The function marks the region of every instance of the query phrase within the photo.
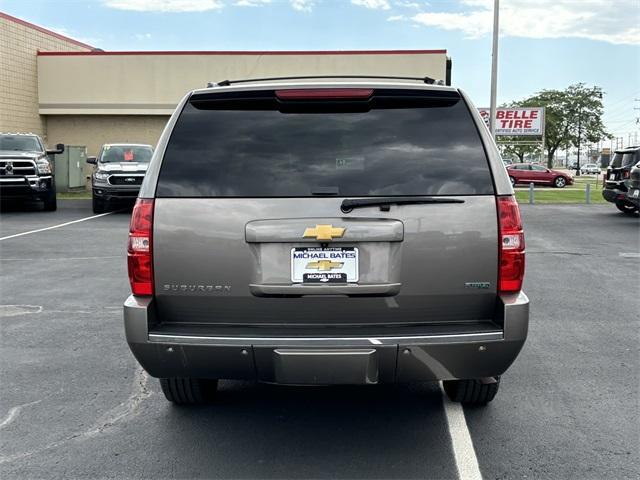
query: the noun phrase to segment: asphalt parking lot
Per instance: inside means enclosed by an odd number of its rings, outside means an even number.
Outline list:
[[[206,407],[177,408],[165,401],[156,382],[140,370],[125,344],[120,305],[129,293],[124,252],[129,213],[113,213],[52,229],[42,229],[93,216],[89,201],[61,201],[57,213],[11,210],[0,213],[0,382],[0,477],[7,478],[458,478],[455,438],[450,435],[451,422],[438,385],[309,388],[282,387],[239,382],[222,382],[217,403]],[[529,339],[519,358],[504,377],[498,397],[487,408],[465,409],[466,421],[482,478],[639,478],[640,470],[638,399],[640,363],[639,347],[640,221],[623,215],[610,205],[522,206],[527,238],[528,261],[525,289],[532,302]]]

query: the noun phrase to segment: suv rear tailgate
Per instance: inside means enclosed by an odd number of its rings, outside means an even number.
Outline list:
[[[340,212],[341,199],[333,198],[273,199],[157,199],[154,229],[155,286],[161,321],[170,323],[314,326],[332,324],[349,325],[427,324],[484,320],[493,318],[496,300],[497,250],[497,229],[494,197],[489,196],[465,197],[463,204],[393,206],[389,212],[381,212],[378,207],[363,208],[345,215]],[[304,240],[302,236],[306,227],[314,227],[319,222],[347,226],[340,242],[332,241],[331,245],[359,248],[359,281],[347,290],[306,294],[307,285],[294,284],[290,279],[291,249],[306,246],[319,247],[321,242]],[[267,220],[274,226],[281,225],[284,232],[292,224],[299,225],[297,241],[286,234],[280,239],[275,228],[272,238],[253,238],[247,242],[247,225]],[[364,234],[350,236],[355,224],[360,223],[364,229],[373,222],[399,224],[402,228],[402,236],[397,238],[369,238]],[[363,287],[373,285],[398,285],[397,290],[372,292]],[[277,287],[272,295],[267,287],[256,292],[255,285]]]
[[[164,153],[156,187],[153,241],[156,302],[162,325],[274,327],[371,326],[431,325],[493,320],[497,301],[498,238],[495,192],[485,149],[468,105],[456,90],[448,89],[354,89],[354,99],[346,88],[333,97],[330,89],[298,89],[286,95],[265,87],[254,91],[208,92],[192,95],[178,118]],[[427,196],[457,203],[368,206],[345,213],[341,209],[342,200]],[[329,239],[312,233],[321,230],[333,232]]]

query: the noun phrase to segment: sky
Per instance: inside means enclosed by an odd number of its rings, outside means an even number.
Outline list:
[[[477,106],[489,106],[493,0],[84,0],[0,0],[1,11],[106,50],[325,50],[446,49],[453,62],[452,84],[467,91]],[[543,89],[561,89],[578,82],[600,86],[604,89],[605,123],[609,132],[617,136],[640,135],[640,125],[636,120],[640,115],[640,0],[501,0],[500,5],[500,33],[498,79],[498,104],[522,99]]]

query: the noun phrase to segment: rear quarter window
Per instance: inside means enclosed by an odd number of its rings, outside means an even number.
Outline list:
[[[638,152],[636,151],[637,152],[633,152],[625,153],[622,157],[621,165],[622,167],[626,167],[633,166],[638,160]]]
[[[282,109],[282,102],[272,99],[209,102],[192,97],[181,113],[173,130],[165,152],[157,184],[157,197],[302,197],[329,192],[335,196],[493,195],[493,183],[484,148],[469,109],[457,92],[450,92],[450,98],[414,102],[401,101],[395,106],[392,93],[376,92],[387,98],[363,112],[361,104],[351,110],[348,104],[322,112],[315,108],[306,111],[304,106]]]

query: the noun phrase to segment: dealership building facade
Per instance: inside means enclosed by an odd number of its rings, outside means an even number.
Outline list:
[[[30,131],[41,135],[49,146],[58,143],[87,146],[87,155],[94,155],[103,143],[133,142],[155,144],[170,114],[187,91],[204,87],[207,83],[231,79],[312,75],[369,75],[430,77],[450,83],[451,64],[445,50],[236,52],[222,51],[106,52],[0,12],[0,131]]]

